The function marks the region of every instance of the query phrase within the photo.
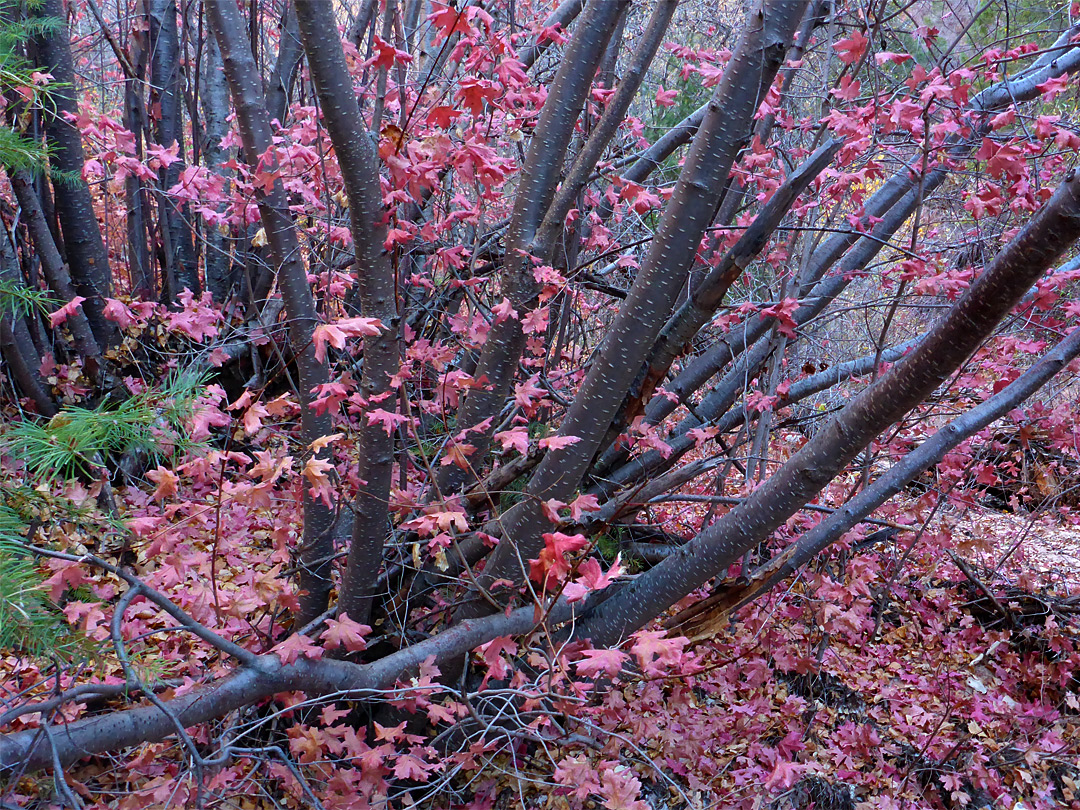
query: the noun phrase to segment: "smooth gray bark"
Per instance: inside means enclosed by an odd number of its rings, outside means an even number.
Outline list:
[[[53,17],[63,21],[58,30],[36,39],[36,51],[40,67],[53,75],[58,87],[51,97],[55,103],[46,110],[46,136],[52,152],[52,165],[63,174],[62,178],[53,178],[55,208],[63,238],[64,251],[76,292],[87,300],[81,305],[100,346],[107,347],[119,341],[119,332],[114,324],[103,316],[104,299],[110,296],[112,279],[109,261],[88,187],[82,177],[84,158],[81,136],[76,126],[66,116],[77,116],[76,84],[69,41],[70,37],[62,0],[44,0],[32,12],[39,17]]]

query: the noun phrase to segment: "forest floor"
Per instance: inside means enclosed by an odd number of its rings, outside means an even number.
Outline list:
[[[443,771],[435,797],[418,784],[412,798],[427,807],[527,807],[627,810],[710,808],[849,810],[988,807],[1027,810],[1080,806],[1080,703],[1076,690],[1080,671],[1080,531],[1062,514],[1033,518],[979,507],[942,509],[925,528],[858,551],[838,550],[693,643],[649,628],[627,645],[631,668],[621,670],[608,690],[590,688],[602,674],[577,657],[575,684],[563,681],[571,709],[561,727],[573,741],[531,746],[510,735],[474,762]],[[292,593],[279,575],[288,561],[283,504],[215,506],[213,489],[194,486],[181,501],[165,480],[155,496],[128,490],[123,508],[136,530],[135,567],[150,584],[169,594],[197,618],[258,648],[267,617],[250,624],[266,604],[288,604]],[[175,741],[146,746],[127,767],[98,761],[70,770],[69,780],[80,785],[88,807],[151,808],[184,805],[172,778],[186,758]],[[147,634],[168,624],[157,611],[135,605],[124,622],[125,637],[145,639],[130,647],[144,671],[184,681],[223,671],[213,655],[171,633]],[[110,577],[54,562],[47,584],[72,624],[107,648],[109,607],[121,591]],[[56,688],[47,669],[12,653],[0,658],[7,695],[32,687]],[[271,769],[266,800],[245,798],[242,807],[306,807],[305,799],[281,768]],[[331,740],[302,726],[280,737],[302,763],[320,762],[332,752]],[[255,765],[241,765],[216,779],[211,806],[230,807],[249,791]],[[50,533],[48,540],[71,551],[100,550],[116,541],[68,528]],[[356,795],[335,794],[330,771],[304,765],[313,784],[325,784],[324,807],[351,808]],[[928,498],[908,496],[886,506],[883,519],[928,514]],[[48,799],[53,780],[45,776],[19,784],[17,806]],[[102,653],[79,676],[123,682],[115,657]],[[395,755],[386,755],[385,776],[390,777]],[[28,714],[13,727],[38,721]]]
[[[665,793],[660,769],[690,792],[678,802],[649,805],[832,810],[997,807],[1015,810],[1080,806],[1080,709],[1075,672],[1080,671],[1080,530],[1055,515],[1035,517],[978,507],[944,509],[912,546],[910,532],[885,547],[832,556],[791,584],[744,609],[723,629],[687,648],[684,659],[667,678],[632,683],[605,698],[597,712],[611,731],[628,736],[648,752],[652,765],[637,768],[642,781]],[[918,511],[910,497],[891,505],[892,512]]]

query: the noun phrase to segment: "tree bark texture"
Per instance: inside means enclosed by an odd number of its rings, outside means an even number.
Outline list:
[[[105,298],[111,295],[111,269],[89,190],[82,178],[84,159],[81,135],[75,125],[67,120],[67,116],[77,116],[76,83],[69,41],[70,37],[62,0],[45,0],[32,11],[39,18],[53,17],[63,21],[56,31],[36,39],[36,49],[40,67],[51,74],[60,86],[51,96],[55,103],[46,114],[46,138],[51,149],[52,165],[57,172],[53,178],[55,193],[54,204],[61,228],[65,252],[76,293],[86,299],[82,306],[99,345],[107,348],[119,340],[119,333],[114,324],[104,317]]]
[[[327,366],[317,360],[312,338],[318,319],[296,231],[289,210],[282,181],[277,177],[270,192],[259,192],[258,203],[288,320],[288,333],[296,361],[303,440],[307,446],[316,439],[331,434],[331,421],[328,413],[318,414],[310,407],[312,389],[328,382]],[[246,161],[251,167],[274,173],[277,168],[271,150],[271,131],[260,79],[247,41],[238,8],[233,0],[208,0],[206,6],[209,23],[218,43],[236,112],[236,119]],[[331,535],[332,517],[330,508],[320,500],[314,500],[305,486],[303,536],[300,558],[301,609],[295,621],[302,626],[326,611],[332,586],[334,546]]]
[[[322,114],[340,166],[349,205],[360,305],[364,316],[377,318],[383,323],[381,334],[363,338],[363,368],[359,392],[371,403],[387,400],[391,408],[395,391],[390,380],[400,369],[399,329],[394,270],[384,245],[387,227],[378,174],[379,166],[373,142],[361,116],[331,7],[322,0],[294,0],[300,32]],[[357,475],[363,483],[352,505],[354,517],[350,549],[337,609],[360,623],[367,622],[389,526],[388,510],[395,438],[376,423],[366,421],[361,429]]]

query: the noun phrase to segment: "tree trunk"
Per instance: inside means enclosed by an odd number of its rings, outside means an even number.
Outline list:
[[[111,346],[120,339],[116,326],[104,317],[105,298],[111,296],[111,274],[109,262],[88,186],[82,179],[84,160],[81,136],[75,124],[69,122],[67,116],[77,117],[76,85],[64,8],[62,0],[43,0],[32,12],[39,18],[54,17],[63,22],[51,33],[36,39],[36,48],[39,65],[43,71],[51,73],[58,85],[51,97],[55,103],[46,108],[46,135],[51,151],[51,165],[61,177],[54,176],[55,206],[62,232],[66,258],[76,293],[86,299],[82,306],[99,345],[103,347]]]
[[[331,421],[328,414],[318,415],[310,406],[313,389],[328,382],[327,368],[316,359],[312,336],[318,320],[296,231],[291,218],[282,181],[276,178],[271,191],[259,193],[258,204],[271,256],[275,264],[289,326],[289,338],[296,361],[302,428],[301,439],[307,447],[316,439],[331,434]],[[246,161],[253,167],[261,165],[263,171],[277,173],[277,163],[259,162],[271,147],[271,131],[260,79],[246,38],[240,14],[234,0],[208,0],[206,6],[210,27],[218,43],[236,112],[236,119]],[[326,611],[332,584],[334,546],[330,531],[333,522],[330,508],[320,500],[315,500],[305,486],[303,539],[300,554],[300,582],[303,592],[297,625],[304,625]]]
[[[339,163],[349,205],[360,303],[363,316],[378,318],[384,326],[380,335],[364,337],[360,392],[367,401],[374,403],[394,394],[390,378],[400,370],[398,317],[394,272],[384,244],[387,228],[378,174],[379,164],[371,137],[361,117],[330,5],[321,0],[295,0],[299,28],[320,107]],[[338,611],[363,624],[368,619],[389,526],[388,510],[393,463],[394,438],[376,423],[365,420],[361,429],[357,476],[363,483],[352,505],[354,520],[349,556],[338,601]],[[393,408],[391,398],[382,407]]]
[[[229,157],[228,150],[222,147],[222,142],[228,133],[229,91],[223,68],[220,50],[214,37],[210,36],[207,40],[204,58],[200,98],[204,123],[203,163],[218,173],[229,176],[232,172],[224,167]],[[208,225],[206,229],[205,265],[206,285],[216,301],[224,301],[234,284],[233,264],[230,251],[230,238],[217,227]]]
[[[67,267],[60,255],[48,226],[30,175],[26,170],[16,170],[9,173],[13,190],[31,239],[38,256],[46,282],[52,292],[64,303],[70,302],[77,295]],[[76,350],[83,359],[98,363],[102,354],[84,311],[79,307],[67,318],[66,323],[72,334]]]
[[[152,300],[158,295],[149,253],[147,224],[145,216],[146,202],[143,181],[133,172],[129,172],[125,180],[126,217],[129,275],[132,294],[145,300]],[[124,125],[132,133],[135,157],[142,161],[144,154],[144,134],[146,130],[146,112],[141,92],[147,61],[146,41],[142,32],[132,31],[129,40],[129,60],[136,76],[126,78],[124,88]]]
[[[273,72],[266,86],[267,105],[271,120],[277,120],[280,124],[284,124],[288,110],[293,88],[303,54],[297,22],[297,18],[292,0],[285,0],[285,6],[281,17],[278,55]]]
[[[590,0],[567,48],[535,129],[522,171],[506,242],[506,267],[503,273],[503,292],[519,312],[534,307],[537,290],[531,258],[534,238],[554,195],[562,164],[606,44],[627,0]],[[474,377],[487,379],[487,386],[469,391],[458,415],[458,427],[464,429],[473,428],[490,419],[501,409],[512,384],[526,340],[519,320],[510,318],[494,325],[486,339]],[[437,489],[445,494],[460,488],[466,474],[454,464],[440,469]],[[492,432],[491,428],[477,431],[470,436],[470,442],[476,449],[471,456],[479,460],[486,454]]]
[[[196,294],[201,291],[193,243],[193,234],[186,204],[178,205],[166,192],[178,182],[183,167],[184,143],[181,106],[179,30],[176,0],[147,0],[147,16],[149,25],[150,77],[150,115],[155,123],[155,137],[162,148],[169,148],[175,144],[181,159],[162,167],[159,172],[158,220],[165,258],[163,300],[171,305],[176,303],[178,294],[185,288]]]
[[[752,9],[740,41],[726,69],[699,130],[652,244],[629,294],[607,334],[598,358],[594,363],[560,426],[559,436],[578,438],[574,445],[549,451],[534,473],[526,490],[529,496],[503,516],[504,536],[484,570],[483,583],[503,578],[521,582],[526,560],[538,557],[547,520],[540,505],[549,499],[568,500],[577,488],[624,397],[670,311],[712,217],[734,159],[750,135],[754,115],[781,64],[806,7],[806,0],[768,0]]]

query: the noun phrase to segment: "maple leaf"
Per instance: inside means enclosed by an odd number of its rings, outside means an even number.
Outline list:
[[[583,650],[581,654],[583,658],[575,662],[575,667],[578,674],[587,677],[594,678],[601,673],[609,677],[613,677],[621,671],[623,663],[629,658],[629,654],[617,649],[600,649],[598,650]]]
[[[58,601],[65,591],[86,584],[89,580],[82,566],[78,563],[59,560],[48,560],[48,566],[56,572],[43,581],[43,585],[47,587],[50,600]]]
[[[429,112],[426,118],[427,125],[445,128],[449,128],[457,118],[463,114],[461,111],[449,106],[440,105],[432,108]]]
[[[831,91],[831,94],[839,99],[846,101],[853,101],[859,97],[861,86],[861,82],[852,78],[851,76],[844,76],[840,81],[839,86]]]
[[[74,296],[72,300],[65,304],[57,310],[49,314],[50,327],[55,328],[66,321],[70,317],[71,317],[86,299],[81,296]]]
[[[878,66],[890,61],[899,65],[912,60],[913,58],[909,53],[899,53],[882,51],[875,54],[875,60]]]
[[[778,396],[767,395],[763,392],[759,390],[752,390],[746,396],[746,406],[750,411],[758,413],[765,413],[772,410],[779,400]]]
[[[551,523],[556,525],[562,522],[558,511],[566,507],[566,503],[560,500],[552,498],[545,500],[540,504],[545,517]]]
[[[576,522],[580,521],[586,512],[598,510],[600,505],[597,496],[588,494],[581,494],[572,501],[569,505],[572,520]]]
[[[846,64],[853,64],[862,56],[866,49],[869,40],[861,30],[857,30],[848,38],[839,40],[832,46],[839,54],[840,61]]]
[[[290,636],[271,649],[285,665],[294,663],[298,658],[317,659],[321,658],[324,652],[323,648],[313,643],[310,637],[298,633]]]
[[[665,90],[661,84],[658,89],[655,98],[656,103],[662,107],[669,107],[674,105],[678,96],[678,90]]]
[[[316,349],[315,356],[317,361],[321,363],[325,361],[327,344],[339,349],[344,349],[346,338],[365,335],[376,335],[380,334],[382,323],[376,318],[356,317],[337,321],[333,323],[320,324],[313,329],[312,341]]]
[[[764,784],[766,788],[787,790],[795,783],[807,767],[805,764],[788,761],[779,761],[766,779]]]
[[[530,567],[530,579],[545,586],[551,582],[561,582],[570,573],[570,564],[566,556],[586,547],[590,544],[587,538],[582,534],[569,535],[559,532],[543,533],[545,545],[538,559],[529,561]]]
[[[469,109],[474,118],[479,117],[488,102],[493,102],[500,97],[501,93],[496,84],[489,79],[471,78],[462,81],[454,97]]]
[[[380,424],[388,436],[392,435],[394,431],[400,425],[406,424],[410,421],[407,417],[381,409],[376,408],[367,411],[365,415],[370,424]]]
[[[473,33],[473,29],[465,12],[465,8],[459,9],[436,1],[432,3],[433,12],[429,14],[427,18],[436,28],[435,42],[436,44],[457,34],[467,37]]]
[[[789,297],[775,305],[761,310],[763,316],[775,318],[778,322],[777,327],[779,332],[786,337],[793,338],[797,337],[796,330],[798,325],[792,316],[799,306],[799,300]]]
[[[604,589],[623,573],[619,555],[607,573],[603,572],[598,561],[592,557],[583,561],[578,569],[579,577],[573,582],[566,585],[563,592],[569,602],[575,602],[583,600],[590,592]]]
[[[376,740],[392,743],[405,739],[408,736],[405,731],[406,727],[406,721],[394,726],[383,726],[376,721],[374,724]]]
[[[180,161],[178,142],[174,141],[167,149],[155,144],[148,144],[145,148],[145,153],[151,158],[150,163],[166,168],[172,164]]]
[[[452,464],[464,470],[470,469],[470,463],[468,457],[476,451],[476,447],[471,444],[455,441],[448,446],[444,455],[440,461],[441,466],[448,466]]]
[[[336,649],[342,646],[350,653],[358,652],[366,649],[366,642],[364,637],[371,633],[371,627],[354,621],[348,617],[347,613],[341,612],[339,619],[326,619],[327,630],[321,636],[325,647],[329,649]]]
[[[1045,99],[1049,101],[1054,99],[1059,95],[1067,91],[1070,77],[1067,73],[1060,76],[1052,78],[1036,86],[1043,95]]]
[[[321,497],[328,506],[332,503],[333,498],[332,477],[335,468],[330,462],[317,457],[313,457],[308,460],[303,469],[303,474],[310,484],[310,492],[313,497]]]
[[[601,779],[601,786],[598,792],[603,798],[603,806],[609,810],[651,810],[647,803],[638,799],[641,792],[641,782],[624,766],[619,766],[614,769],[603,773]]]
[[[701,447],[704,443],[718,434],[719,430],[715,427],[707,427],[703,428],[693,428],[686,433],[695,443],[695,447]]]
[[[375,34],[374,41],[375,55],[366,63],[381,70],[388,70],[396,63],[407,64],[413,61],[413,56],[406,51],[399,50]]]
[[[527,455],[529,451],[529,439],[527,430],[523,427],[516,427],[510,430],[498,432],[494,434],[494,438],[499,441],[504,451],[513,448],[523,455]]]
[[[513,307],[509,299],[504,297],[500,303],[492,307],[492,312],[496,317],[495,321],[497,325],[509,319],[518,319],[518,313]]]
[[[553,777],[555,782],[570,789],[571,793],[577,800],[582,801],[586,800],[590,794],[599,792],[601,786],[595,765],[582,756],[578,755],[563,758],[554,771]]]
[[[166,313],[165,318],[169,328],[185,335],[194,341],[199,342],[217,335],[217,323],[224,320],[222,313],[214,307],[211,294],[206,291],[197,301],[190,290],[184,289],[177,297],[182,307],[180,311]]]
[[[698,73],[702,78],[702,87],[707,88],[716,86],[722,81],[724,73],[724,68],[707,62],[703,62],[696,69]]]
[[[136,322],[136,314],[122,302],[116,299],[110,298],[106,298],[103,310],[103,314],[105,318],[115,323],[122,329],[126,329],[131,325]]]
[[[541,26],[537,32],[537,42],[543,43],[548,42],[557,45],[563,44],[567,41],[567,37],[563,34],[563,30],[561,24],[556,24],[549,26]]]
[[[646,676],[664,675],[666,669],[679,666],[683,660],[683,652],[689,640],[683,637],[667,638],[664,630],[642,630],[634,634],[635,641],[630,650],[635,655]]]
[[[334,726],[338,720],[348,716],[351,712],[349,709],[337,709],[332,704],[324,707],[320,713],[320,721],[325,726]]]
[[[233,402],[227,406],[227,410],[234,411],[246,408],[254,401],[255,393],[250,389],[245,389],[243,393]]]
[[[488,671],[485,677],[484,682],[493,677],[500,680],[506,677],[510,670],[509,663],[502,657],[502,653],[512,656],[518,652],[518,646],[510,636],[500,636],[482,645],[477,648],[488,667]]]
[[[159,466],[157,468],[146,473],[146,477],[157,485],[155,490],[151,497],[155,500],[161,501],[176,495],[178,491],[179,477],[173,472],[163,467]]]
[[[526,381],[515,386],[515,392],[514,399],[516,405],[523,408],[527,413],[531,413],[539,402],[544,396],[545,390],[537,385],[539,381],[539,375],[534,375]]]
[[[393,770],[394,775],[400,779],[408,779],[420,782],[427,782],[430,772],[437,769],[437,763],[427,763],[412,754],[405,754],[398,757]]]
[[[459,508],[454,508],[442,506],[429,507],[430,511],[418,517],[403,523],[402,527],[408,529],[415,529],[423,537],[428,537],[439,532],[447,532],[454,530],[461,532],[468,531],[469,526],[466,514]]]
[[[530,311],[521,319],[522,331],[526,334],[537,334],[545,332],[548,326],[548,308],[545,306]]]
[[[309,449],[312,453],[316,454],[326,447],[345,437],[343,433],[334,433],[329,435],[321,436],[309,444]]]
[[[260,402],[255,402],[246,410],[243,419],[244,430],[247,434],[252,435],[258,432],[262,426],[262,419],[270,415],[264,405]]]
[[[323,749],[323,742],[324,734],[321,729],[316,729],[306,726],[294,726],[288,730],[289,742],[289,749],[299,763],[312,763],[318,761],[324,756]]]
[[[566,436],[554,435],[541,439],[538,443],[540,448],[551,450],[560,450],[575,444],[581,441],[580,437],[574,436]]]

